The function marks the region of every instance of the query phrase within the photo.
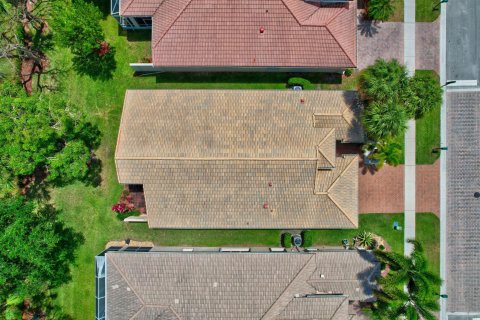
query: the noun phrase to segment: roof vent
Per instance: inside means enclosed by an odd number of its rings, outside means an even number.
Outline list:
[[[305,103],[305,99],[303,98],[301,98],[300,101],[301,103]]]
[[[259,28],[260,33],[264,33],[265,32],[265,28],[264,27],[260,27],[260,30]]]
[[[325,279],[325,275],[323,274],[321,274],[320,277],[321,279]]]
[[[264,203],[263,206],[264,209],[268,209],[268,203]]]

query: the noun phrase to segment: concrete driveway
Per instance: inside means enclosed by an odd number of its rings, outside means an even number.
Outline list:
[[[386,60],[395,59],[403,63],[404,38],[403,23],[399,22],[389,22],[377,23],[367,20],[363,20],[361,14],[358,16],[357,35],[357,39],[358,47],[357,51],[358,63],[358,68],[362,69],[374,63],[376,59],[381,58]]]

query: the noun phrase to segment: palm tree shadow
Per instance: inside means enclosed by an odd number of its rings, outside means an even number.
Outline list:
[[[365,13],[363,13],[358,17],[359,21],[359,24],[358,22],[357,28],[360,32],[361,35],[365,37],[372,37],[379,32],[378,29],[380,28],[379,23],[375,21],[368,18]]]

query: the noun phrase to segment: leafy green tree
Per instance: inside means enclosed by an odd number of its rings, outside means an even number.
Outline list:
[[[385,21],[389,19],[394,13],[395,9],[393,5],[392,0],[368,0],[368,17],[374,20],[381,21]]]
[[[385,163],[386,163],[392,166],[396,166],[400,164],[402,160],[403,156],[402,147],[399,143],[392,140],[387,140],[385,141],[379,141],[376,146],[377,146],[377,150],[372,156],[372,158],[378,161],[376,168],[378,170],[382,168]]]
[[[9,182],[21,177],[33,175],[39,172],[45,173],[50,181],[60,184],[69,183],[75,180],[81,180],[87,177],[89,167],[88,163],[91,156],[91,152],[99,146],[101,136],[97,127],[88,122],[59,96],[54,94],[44,95],[36,94],[32,96],[28,96],[14,84],[4,83],[0,88],[0,137],[0,144],[4,147],[0,148],[0,177],[2,181],[1,186],[12,186]]]
[[[69,269],[75,258],[74,251],[83,241],[82,235],[67,227],[56,219],[57,211],[51,206],[39,207],[21,197],[10,197],[2,200],[0,208],[0,241],[5,249],[0,251],[0,307],[8,305],[13,307],[18,305],[18,298],[26,299],[46,292],[67,282],[70,278]]]
[[[396,60],[386,61],[382,59],[377,59],[374,64],[366,68],[360,77],[359,90],[363,98],[369,102],[373,101],[378,102],[395,101],[399,102],[404,100],[405,95],[408,94],[409,86],[409,81],[406,68]]]
[[[366,132],[369,137],[377,141],[396,137],[404,133],[406,129],[407,113],[404,107],[393,101],[388,101],[384,103],[375,101],[366,106],[361,119]]]
[[[70,47],[74,55],[73,60],[74,67],[76,71],[94,78],[104,79],[108,79],[112,77],[112,73],[116,67],[116,62],[114,56],[115,48],[106,42],[104,34],[99,22],[102,18],[102,13],[95,4],[81,0],[75,0],[70,6],[69,10],[59,10],[59,14],[54,18],[54,24],[59,32],[56,33],[56,38],[58,43],[66,47]]]
[[[369,312],[373,319],[435,319],[433,312],[439,310],[438,297],[436,291],[441,282],[440,278],[428,270],[428,263],[422,246],[417,240],[407,240],[415,247],[409,257],[393,252],[387,252],[379,250],[374,251],[375,256],[378,261],[389,266],[390,270],[388,274],[385,278],[379,277],[378,282],[380,286],[374,293],[377,300],[372,306]],[[402,291],[404,286],[407,288],[406,292]]]
[[[411,95],[408,100],[408,110],[411,117],[420,118],[425,114],[434,109],[439,107],[442,103],[442,89],[437,78],[431,72],[416,72],[414,76],[410,80]]]

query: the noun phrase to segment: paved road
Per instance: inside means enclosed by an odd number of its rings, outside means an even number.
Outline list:
[[[477,80],[480,84],[480,0],[450,0],[447,5],[447,27],[446,31],[447,41],[447,80]]]
[[[457,316],[449,315],[448,320],[463,320],[480,318],[480,198],[475,198],[474,193],[480,191],[480,91],[470,92],[449,90],[447,94],[447,133],[448,151],[446,151],[447,159],[447,198],[446,231],[446,282],[448,298],[447,303],[447,314],[456,313],[478,313],[478,316]]]

